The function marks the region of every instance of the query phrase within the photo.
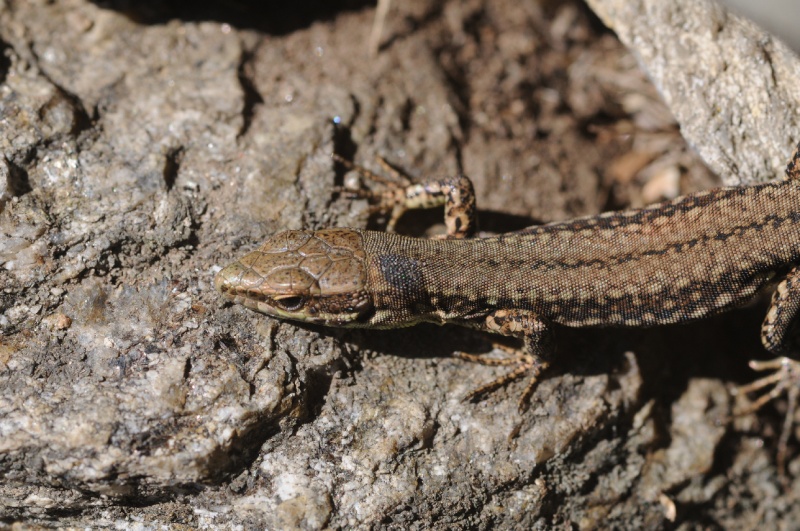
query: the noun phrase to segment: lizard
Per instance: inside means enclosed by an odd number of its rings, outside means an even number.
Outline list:
[[[375,210],[392,212],[385,232],[346,228],[283,231],[272,236],[262,246],[217,272],[214,287],[230,301],[275,317],[337,327],[398,328],[425,322],[461,325],[521,339],[523,348],[505,359],[458,353],[461,358],[490,365],[511,365],[509,372],[467,394],[472,399],[528,374],[530,379],[519,399],[519,409],[524,410],[539,378],[553,360],[553,325],[572,327],[645,327],[697,320],[741,306],[777,282],[761,331],[762,344],[776,359],[750,362],[754,370],[774,372],[740,388],[745,393],[762,392],[749,411],[754,411],[786,392],[791,400],[785,427],[790,427],[800,387],[800,362],[784,355],[788,330],[800,308],[800,143],[787,164],[784,179],[761,184],[723,187],[693,193],[641,208],[543,224],[495,236],[475,238],[475,194],[470,180],[464,175],[415,183],[403,178],[394,183],[334,155],[335,159],[371,178],[391,184],[385,192],[349,191],[349,197],[368,197]],[[395,223],[406,209],[443,206],[447,231],[445,238],[417,238],[394,233]],[[789,430],[781,438],[784,454]]]

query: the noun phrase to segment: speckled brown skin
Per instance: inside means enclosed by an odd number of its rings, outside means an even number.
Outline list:
[[[422,322],[455,323],[524,339],[525,346],[512,373],[474,391],[473,396],[527,373],[534,375],[520,402],[525,404],[537,375],[549,364],[551,323],[574,327],[601,326],[639,327],[691,321],[733,308],[750,300],[771,281],[780,281],[762,329],[762,341],[769,352],[780,352],[785,334],[800,307],[800,183],[797,150],[787,169],[787,180],[753,186],[718,188],[639,209],[552,223],[490,238],[464,239],[474,228],[471,186],[462,184],[465,178],[439,182],[427,189],[410,184],[403,195],[391,192],[415,206],[447,203],[451,239],[421,239],[380,232],[345,229],[284,232],[272,237],[260,248],[217,274],[216,288],[230,299],[267,314],[328,325],[388,328],[407,326]],[[775,384],[785,390],[797,369],[794,361],[771,368],[783,373],[751,391]],[[420,201],[418,195],[422,189],[435,199]],[[468,205],[461,205],[452,198],[466,198]],[[377,197],[386,204],[386,194]]]

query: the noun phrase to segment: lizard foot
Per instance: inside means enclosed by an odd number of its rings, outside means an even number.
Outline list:
[[[539,376],[549,365],[548,363],[517,349],[511,349],[505,345],[498,344],[494,346],[508,353],[509,357],[501,358],[490,358],[483,356],[456,351],[455,356],[464,360],[489,366],[515,366],[512,370],[500,376],[494,380],[478,387],[469,392],[465,397],[466,400],[471,400],[504,386],[526,375],[531,375],[528,384],[518,400],[518,407],[520,412],[524,412],[527,408]]]
[[[788,440],[791,432],[798,400],[800,396],[800,362],[787,357],[781,357],[766,361],[750,360],[749,365],[754,371],[773,371],[772,373],[735,389],[735,394],[748,394],[770,389],[737,414],[746,415],[760,410],[764,405],[785,393],[787,397],[787,409],[780,437],[778,442],[777,459],[778,470],[783,474],[785,470]]]
[[[445,206],[445,222],[448,238],[461,238],[470,237],[474,234],[476,225],[475,214],[475,198],[473,185],[466,176],[460,175],[416,182],[393,167],[382,158],[377,158],[386,175],[380,175],[347,160],[336,154],[332,154],[332,159],[349,170],[357,171],[362,177],[384,186],[383,190],[362,189],[361,184],[336,187],[336,191],[351,199],[367,199],[371,205],[370,215],[380,213],[388,216],[386,223],[386,232],[394,232],[397,222],[406,211],[412,209],[422,209]]]

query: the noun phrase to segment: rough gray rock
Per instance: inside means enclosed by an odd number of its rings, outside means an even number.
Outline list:
[[[715,180],[679,136],[669,109],[700,153],[722,174],[736,165],[742,181],[774,173],[789,153],[795,106],[798,69],[790,56],[762,55],[758,72],[776,71],[772,86],[744,74],[726,79],[758,113],[742,112],[696,67],[694,84],[668,85],[667,109],[630,54],[580,4],[458,1],[435,4],[416,0],[392,7],[379,56],[370,57],[366,45],[374,12],[368,8],[303,19],[301,11],[256,11],[231,21],[221,12],[200,22],[162,5],[122,13],[82,0],[4,1],[0,11],[0,522],[109,526],[121,525],[319,529],[329,527],[485,529],[667,525],[739,527],[797,518],[793,490],[781,490],[772,448],[759,443],[779,421],[766,414],[726,422],[733,405],[725,388],[757,345],[758,311],[694,326],[641,331],[559,331],[559,370],[540,384],[525,415],[515,411],[522,381],[473,404],[461,397],[497,372],[449,358],[454,350],[488,352],[488,338],[460,329],[425,327],[394,331],[338,331],[281,322],[224,303],[210,285],[217,268],[281,228],[366,225],[367,205],[339,198],[334,189],[346,177],[329,159],[334,150],[371,167],[377,154],[419,176],[465,170],[476,182],[484,229],[499,231],[651,200],[641,185],[663,195],[710,186]],[[678,108],[690,97],[725,106],[724,124],[702,137]],[[650,49],[692,39],[662,18],[649,29]],[[720,32],[740,55],[755,28],[738,21]],[[654,79],[675,79],[685,64],[663,61]],[[605,21],[630,43],[616,13],[596,6]],[[760,33],[758,51],[781,49]],[[426,228],[408,220],[401,230],[421,234]]]
[[[713,0],[690,2],[660,2],[656,0],[588,0],[589,5],[635,54],[657,87],[681,127],[682,134],[711,168],[730,184],[764,182],[781,175],[786,163],[786,154],[797,141],[800,124],[800,91],[797,56],[780,40],[764,32],[749,20],[729,12]]]

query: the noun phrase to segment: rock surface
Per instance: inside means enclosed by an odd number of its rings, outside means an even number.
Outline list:
[[[714,1],[682,2],[660,2],[656,0],[587,0],[602,19],[638,57],[680,125],[682,134],[697,150],[709,167],[730,183],[762,182],[780,174],[785,166],[787,141],[796,138],[800,123],[800,92],[797,57],[783,42],[761,31],[749,20],[728,12]]]
[[[376,225],[362,202],[345,200],[334,191],[347,177],[329,158],[334,151],[375,169],[378,154],[418,177],[464,171],[475,180],[483,229],[495,232],[628,206],[712,186],[716,179],[681,138],[673,113],[690,143],[727,183],[773,178],[788,156],[798,128],[798,60],[760,30],[704,2],[680,1],[671,8],[596,0],[591,5],[633,50],[665,97],[667,108],[632,56],[583,4],[568,2],[393,2],[376,57],[367,48],[375,10],[368,5],[324,2],[265,9],[246,3],[92,3],[85,0],[4,0],[0,8],[0,523],[89,526],[166,526],[310,529],[359,527],[476,529],[714,526],[734,529],[798,521],[798,460],[791,459],[784,479],[775,468],[774,441],[782,419],[772,410],[728,421],[734,406],[726,387],[749,378],[745,361],[757,352],[761,306],[694,325],[641,331],[559,330],[559,370],[539,385],[527,413],[515,410],[521,382],[472,404],[461,397],[498,373],[451,358],[452,351],[488,352],[489,338],[466,330],[424,326],[398,331],[340,331],[280,322],[224,303],[211,286],[217,269],[278,229]],[[440,231],[441,212],[407,217],[400,230],[414,234]],[[729,66],[721,80],[701,60]]]

